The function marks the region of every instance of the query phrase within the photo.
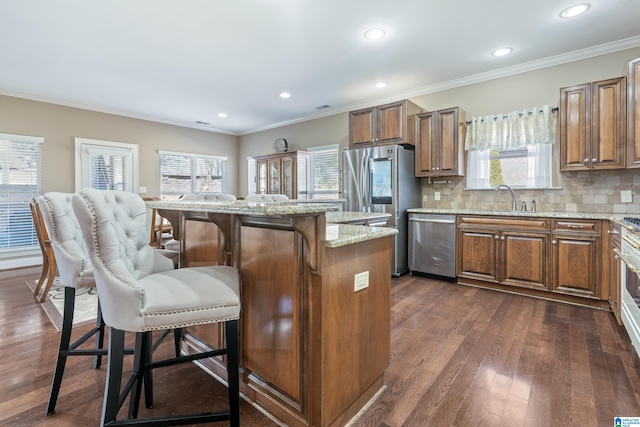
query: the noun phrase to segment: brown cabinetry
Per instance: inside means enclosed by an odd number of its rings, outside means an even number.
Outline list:
[[[424,113],[416,115],[415,123],[416,131],[416,150],[415,175],[419,177],[442,176],[464,176],[464,129],[465,111],[456,107],[448,109]]]
[[[548,219],[528,219],[464,216],[460,216],[458,222],[458,250],[457,275],[459,280],[464,283],[466,278],[472,281],[490,282],[497,284],[546,290],[548,270],[547,253],[549,234]]]
[[[310,153],[303,151],[294,151],[283,153],[254,157],[256,161],[256,193],[261,194],[285,194],[291,199],[308,199],[310,190],[310,180],[309,173]]]
[[[617,223],[610,220],[606,237],[608,241],[606,254],[603,258],[609,260],[609,272],[608,276],[609,280],[609,303],[618,323],[622,326],[621,313],[621,261],[615,250],[620,251],[621,226]]]
[[[628,62],[627,82],[627,168],[636,168],[640,167],[640,57]]]
[[[600,285],[601,270],[599,261],[601,254],[600,221],[562,220],[554,220],[553,224],[551,253],[552,259],[552,279],[551,290],[554,292],[590,298],[601,299]]]
[[[610,79],[560,89],[560,139],[561,171],[601,169],[620,169],[625,168],[626,123],[626,77]]]
[[[415,114],[424,111],[419,107],[410,101],[406,100],[349,112],[349,149],[377,145],[400,144],[407,144],[414,145],[413,119]]]

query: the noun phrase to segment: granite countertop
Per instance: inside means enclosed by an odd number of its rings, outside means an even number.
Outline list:
[[[147,208],[174,210],[196,212],[205,212],[244,215],[257,216],[282,216],[302,214],[311,214],[338,210],[337,204],[328,203],[308,203],[293,201],[275,202],[271,201],[267,202],[263,201],[256,202],[250,201],[145,201]]]
[[[567,212],[529,211],[488,210],[474,209],[448,209],[426,208],[413,208],[406,210],[411,213],[446,214],[486,215],[487,216],[511,216],[520,217],[543,218],[581,219],[606,220],[614,220],[621,219],[624,215],[620,214],[604,213]]]
[[[337,212],[326,212],[325,215],[327,223],[335,223],[355,221],[366,220],[377,218],[386,218],[391,217],[391,214],[387,213],[356,212],[348,211],[341,211]]]
[[[325,246],[328,248],[334,248],[384,237],[393,235],[398,233],[398,230],[394,228],[382,227],[373,227],[357,225],[341,224],[327,224],[326,229],[326,239]]]

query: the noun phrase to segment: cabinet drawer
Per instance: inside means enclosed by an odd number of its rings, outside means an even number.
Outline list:
[[[579,220],[570,219],[566,220],[553,220],[553,232],[556,233],[566,232],[571,233],[576,233],[594,235],[599,235],[601,230],[601,221],[597,220]]]
[[[471,216],[459,215],[459,227],[464,228],[476,228],[480,227],[486,229],[506,230],[547,231],[548,233],[549,225],[549,220],[542,218],[519,218],[507,217],[503,218],[494,216],[490,217]]]

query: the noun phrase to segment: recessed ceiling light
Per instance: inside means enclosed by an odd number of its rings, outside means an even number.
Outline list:
[[[504,48],[501,48],[496,50],[492,52],[492,55],[497,57],[504,56],[512,52],[513,49],[508,47]]]
[[[280,95],[281,98],[290,98],[291,95],[287,92],[282,92]]]
[[[582,3],[584,4],[580,4],[572,6],[562,11],[559,16],[562,18],[569,18],[574,17],[581,14],[585,12],[590,8],[590,4],[586,3]]]
[[[218,114],[218,117],[221,118],[226,118],[227,116],[227,114],[223,112],[222,112]]]
[[[375,87],[378,88],[382,88],[386,87],[386,83],[382,82],[379,82],[375,84]]]
[[[369,29],[371,30],[367,30],[364,34],[364,37],[370,40],[376,40],[380,39],[385,36],[385,31],[381,29]]]

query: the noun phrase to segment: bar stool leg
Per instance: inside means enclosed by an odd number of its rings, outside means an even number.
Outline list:
[[[239,384],[239,341],[238,320],[225,321],[227,359],[229,406],[229,419],[231,427],[240,427],[240,407]]]
[[[63,322],[55,371],[47,409],[47,415],[55,414],[55,408],[65,368],[72,330],[73,318],[75,302],[75,288],[69,287],[65,287],[63,317]]]
[[[96,334],[95,349],[104,349],[104,340],[105,324],[102,316],[102,312],[100,302],[98,298],[96,325]],[[93,366],[97,369],[101,366],[102,359],[102,355],[94,355],[94,362]]]
[[[124,331],[110,327],[107,371],[105,383],[105,390],[101,422],[101,427],[103,427],[107,424],[115,421],[119,410],[119,399],[123,368],[124,348],[125,336]]]

